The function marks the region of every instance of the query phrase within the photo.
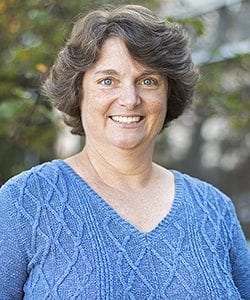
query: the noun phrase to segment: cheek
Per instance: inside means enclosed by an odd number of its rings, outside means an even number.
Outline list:
[[[154,113],[159,115],[163,115],[165,116],[167,108],[167,101],[166,97],[158,97],[157,99],[150,101],[150,109],[151,113]]]
[[[99,110],[102,104],[102,101],[100,101],[101,97],[97,91],[93,89],[89,88],[85,89],[85,92],[83,92],[82,104],[81,106],[83,115],[85,113],[89,114],[90,112],[94,113]]]
[[[93,127],[94,123],[96,128],[97,125],[103,125],[106,121],[106,117],[108,113],[110,106],[110,101],[102,95],[104,94],[99,92],[101,91],[91,91],[89,90],[88,92],[84,94],[81,106],[81,110],[82,120],[83,126],[88,126]]]
[[[160,97],[160,98],[156,100],[151,102],[150,112],[149,113],[151,116],[151,122],[150,120],[151,125],[154,124],[153,126],[158,133],[160,132],[164,124],[165,118],[166,118],[167,108],[167,98],[165,97]]]
[[[166,113],[167,105],[167,94],[165,88],[163,88],[158,91],[145,91],[141,93],[142,100],[143,99],[145,99],[146,104],[147,102],[147,107],[150,112],[153,113],[158,113],[158,114],[162,112],[164,114]]]

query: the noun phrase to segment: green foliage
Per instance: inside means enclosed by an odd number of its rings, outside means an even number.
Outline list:
[[[191,17],[180,19],[182,20],[177,20],[171,17],[169,17],[168,16],[167,21],[171,22],[175,22],[175,21],[183,25],[189,32],[189,33],[193,32],[194,35],[199,36],[203,35],[205,32],[205,28],[204,23],[201,18],[197,17],[195,17],[189,18]]]
[[[250,56],[248,53],[248,55],[240,56],[233,59],[212,64],[201,66],[201,72],[202,76],[198,86],[197,95],[197,109],[200,115],[205,118],[211,115],[215,115],[223,116],[230,120],[232,130],[242,131],[245,132],[249,130],[250,126],[250,89],[249,82],[250,78],[249,74]]]

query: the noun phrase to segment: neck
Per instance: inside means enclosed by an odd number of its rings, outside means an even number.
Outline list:
[[[98,150],[90,144],[86,143],[86,145],[81,153],[77,154],[77,160],[80,165],[102,181],[109,186],[114,186],[121,185],[133,187],[144,186],[150,180],[152,173],[152,168],[153,146],[146,149],[135,149],[131,150],[115,149],[110,149],[110,152],[98,148]]]

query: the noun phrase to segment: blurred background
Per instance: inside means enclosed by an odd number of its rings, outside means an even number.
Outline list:
[[[161,134],[158,139],[155,156],[155,160],[166,167],[182,171],[212,183],[232,198],[239,218],[246,236],[250,241],[250,90],[250,1],[226,0],[151,0],[125,1],[43,0],[0,0],[0,171],[0,185],[12,176],[39,163],[57,158],[64,158],[80,150],[84,143],[79,137],[70,134],[70,130],[64,126],[59,113],[54,110],[47,99],[40,95],[39,88],[53,62],[55,57],[66,39],[78,14],[103,5],[129,3],[146,5],[167,20],[181,22],[190,34],[194,62],[200,67],[201,77],[197,90],[193,107]]]

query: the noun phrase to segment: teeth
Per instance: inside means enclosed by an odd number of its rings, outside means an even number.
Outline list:
[[[117,122],[123,123],[127,123],[130,124],[128,123],[139,122],[141,119],[141,117],[137,116],[128,116],[130,117],[122,116],[114,116],[110,117],[113,118],[111,119]]]

